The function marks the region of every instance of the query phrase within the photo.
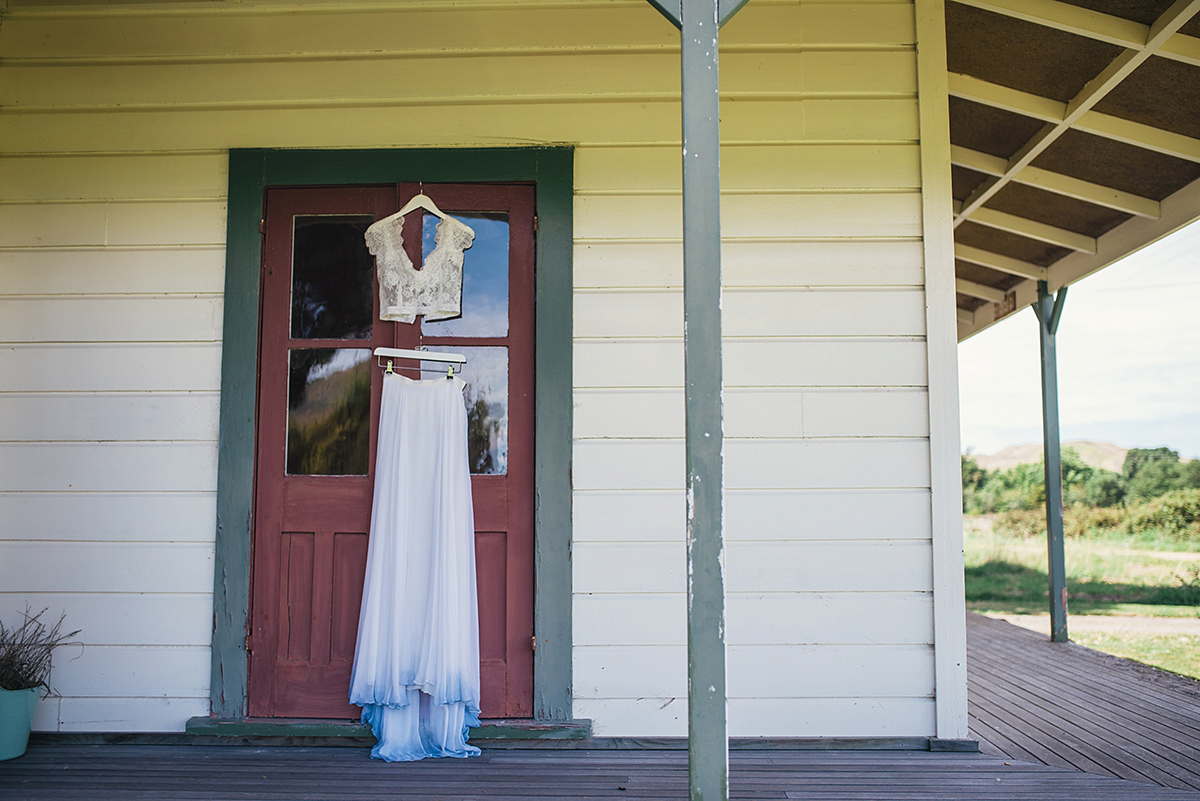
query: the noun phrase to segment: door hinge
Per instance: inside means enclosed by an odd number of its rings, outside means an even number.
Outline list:
[[[247,634],[244,641],[245,649],[247,653],[251,652],[253,650],[252,645],[252,635]]]
[[[538,230],[538,216],[534,214],[533,219],[533,231],[536,233]]]
[[[536,652],[537,648],[537,639],[535,634],[531,639],[531,645],[532,651]]]
[[[260,224],[259,228],[260,232],[260,235],[265,235],[265,218],[260,218]]]

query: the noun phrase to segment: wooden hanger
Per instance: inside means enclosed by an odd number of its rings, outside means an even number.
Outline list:
[[[441,211],[432,199],[422,191],[411,198],[393,217],[405,215],[417,208],[421,208],[429,212],[442,219],[446,219],[448,215]]]
[[[422,350],[412,350],[381,347],[376,347],[373,352],[379,362],[380,357],[392,357],[444,363],[448,363],[447,378],[453,378],[456,364],[461,370],[466,361],[466,357],[462,354],[445,352],[434,352]],[[390,374],[394,372],[392,358],[388,358],[386,362],[386,373]]]

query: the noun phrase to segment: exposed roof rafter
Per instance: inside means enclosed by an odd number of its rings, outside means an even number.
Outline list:
[[[1048,270],[1046,279],[1052,292],[1067,286],[1137,250],[1195,221],[1200,203],[1200,180],[1190,184],[1162,201],[1162,216],[1155,220],[1136,218],[1129,221],[1098,238],[1097,254],[1074,253],[1057,262]],[[1005,314],[995,315],[996,307],[985,305],[974,311],[959,308],[960,337],[970,336],[1004,318]],[[1024,281],[1008,290],[1015,295],[1015,308],[1019,310],[1031,304],[1037,296],[1036,281]],[[956,244],[955,253],[957,258],[974,262],[959,251],[964,247]]]
[[[1069,127],[1194,162],[1200,162],[1200,140],[1132,121],[1093,111],[1077,113],[1071,118],[1068,104],[984,81],[967,75],[951,73],[949,77],[949,93],[953,96],[1047,122],[1047,126],[1009,162],[1008,174],[1017,159],[1025,155],[1031,144],[1040,138],[1055,133],[1052,139],[1036,150],[1035,158]]]
[[[1005,291],[986,285],[960,278],[956,278],[956,291],[965,295],[992,302],[1000,302],[1004,300]]]
[[[1200,189],[1194,166],[1182,166],[1154,153],[1200,165],[1200,137],[1184,121],[1194,112],[1195,68],[1200,67],[1200,38],[1179,32],[1200,10],[1200,0],[1175,0],[1150,25],[1059,0],[954,0],[958,3],[1072,35],[1053,39],[1022,26],[963,11],[955,22],[964,48],[976,45],[991,53],[1012,49],[1014,59],[1029,42],[1057,41],[1058,47],[1041,46],[1033,72],[1004,65],[985,67],[963,50],[955,68],[971,74],[949,73],[949,95],[971,102],[952,106],[952,129],[958,119],[963,141],[972,147],[952,146],[951,164],[977,174],[974,178],[959,175],[966,196],[954,200],[954,226],[971,223],[1061,248],[1038,256],[1041,264],[1027,262],[1017,239],[983,236],[977,229],[962,236],[987,248],[956,243],[954,254],[961,267],[958,281],[960,338],[969,336],[1032,302],[1039,280],[1059,289],[1199,216],[1195,202]],[[998,132],[1004,121],[981,105],[1042,123],[1021,145]],[[1053,80],[1038,80],[1059,61],[1085,85],[1063,103]],[[1091,208],[1027,191],[993,198],[1012,183],[1089,204]],[[1122,0],[1088,2],[1089,6],[1125,14],[1131,10]],[[1098,141],[1090,145],[1067,132],[1079,132],[1137,148],[1141,153]],[[1024,279],[993,280],[965,265],[977,265]],[[1136,89],[1125,81],[1143,66],[1148,65]],[[1149,91],[1163,94],[1142,104],[1136,94]],[[1171,96],[1174,76],[1183,76],[1178,98]],[[1078,73],[1084,64],[1096,64],[1085,76]],[[1096,40],[1121,48],[1105,51]],[[1050,52],[1062,48],[1061,60]]]
[[[1046,268],[1030,263],[975,247],[956,243],[954,247],[954,255],[957,259],[993,269],[1002,272],[1034,280],[1046,280],[1048,272]]]
[[[972,222],[1035,240],[1081,252],[1096,253],[1096,239],[1034,220],[985,207],[977,209],[970,217]]]
[[[1161,129],[1109,115],[1090,112],[1083,116],[1075,126],[1079,130],[1186,160],[1200,163],[1200,139],[1185,136]]]
[[[1047,27],[1083,36],[1134,50],[1145,49],[1150,38],[1151,27],[1140,23],[1054,0],[955,0],[960,3]],[[1200,39],[1182,33],[1175,33],[1159,46],[1158,55],[1200,67]]]
[[[985,182],[965,200],[955,220],[956,226],[972,215],[1065,132],[1074,126],[1092,133],[1167,152],[1166,148],[1173,150],[1170,154],[1200,162],[1200,141],[1144,125],[1090,111],[1118,84],[1148,59],[1200,9],[1200,0],[1177,0],[1148,30],[1144,43],[1136,49],[1126,49],[1067,104],[956,73],[949,76],[950,94],[1045,120],[1047,124],[1010,159],[1004,174]],[[1134,143],[1124,137],[1138,139]]]
[[[1157,219],[1160,215],[1160,204],[1154,200],[1039,168],[1030,165],[1015,177],[1016,182],[1035,187],[1061,195],[1136,216]]]
[[[1014,182],[1035,187],[1057,194],[1137,216],[1154,219],[1160,215],[1160,204],[1154,200],[1033,166],[1029,166],[1013,177]],[[952,164],[995,177],[1003,175],[1007,168],[1008,160],[985,153],[960,146],[952,145],[951,150]]]

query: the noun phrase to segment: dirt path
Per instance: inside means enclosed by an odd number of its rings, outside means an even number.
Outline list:
[[[1068,615],[1068,632],[1099,632],[1103,633],[1132,632],[1147,634],[1179,634],[1200,636],[1200,617],[1149,617],[1106,615]],[[1049,636],[1050,628],[1050,615],[1002,615],[992,614],[988,617],[1006,620],[1011,623]]]

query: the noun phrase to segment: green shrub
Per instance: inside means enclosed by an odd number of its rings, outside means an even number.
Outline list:
[[[1083,485],[1084,494],[1083,503],[1088,506],[1099,507],[1111,507],[1119,505],[1124,499],[1126,492],[1125,480],[1119,474],[1103,469],[1096,469]]]
[[[1179,540],[1191,540],[1200,539],[1200,488],[1174,490],[1154,499],[1130,508],[1122,530],[1131,534],[1143,534],[1151,531]]]
[[[1046,532],[1045,523],[1045,512],[1041,510],[1008,510],[1000,513],[994,523],[994,531],[999,534],[1016,537],[1027,538],[1038,536],[1044,537]]]
[[[1128,517],[1126,510],[1121,508],[1072,507],[1064,510],[1064,536],[1074,538],[1122,532]],[[1024,538],[1044,537],[1046,533],[1044,509],[1029,510],[1013,510],[1000,513],[994,524],[994,531],[1004,535]]]
[[[1113,533],[1121,530],[1122,526],[1127,520],[1128,514],[1124,508],[1116,507],[1111,508],[1082,506],[1067,509],[1064,514],[1064,536],[1069,537],[1082,537],[1093,535]]]

